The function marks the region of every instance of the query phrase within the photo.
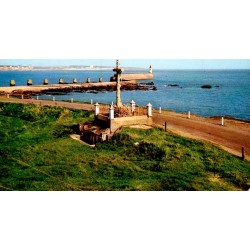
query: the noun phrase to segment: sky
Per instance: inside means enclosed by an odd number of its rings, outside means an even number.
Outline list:
[[[120,59],[120,63],[122,67],[134,67],[147,68],[152,64],[153,69],[250,69],[250,59],[181,59]],[[98,66],[115,66],[115,59],[0,59],[0,65],[17,65],[50,66],[71,66],[69,65],[87,66],[91,65]]]

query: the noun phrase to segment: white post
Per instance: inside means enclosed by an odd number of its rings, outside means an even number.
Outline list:
[[[160,106],[159,108],[159,113],[161,114],[162,113],[161,108]]]
[[[39,100],[39,96],[37,96],[37,100]]]
[[[91,104],[93,104],[93,100],[91,98]]]
[[[109,119],[112,120],[114,119],[114,108],[112,104],[109,109]]]
[[[147,115],[150,117],[152,117],[152,106],[149,102],[147,105]]]
[[[9,94],[7,94],[7,98],[9,98]]]
[[[135,103],[133,99],[130,103],[131,109],[132,114],[134,111],[135,113]]]
[[[191,114],[189,110],[188,112],[188,119],[192,118],[191,117]]]
[[[221,125],[224,126],[224,117],[222,117],[221,121]]]
[[[95,106],[95,115],[96,117],[99,113],[99,106],[101,106],[97,103],[93,106]]]
[[[55,97],[53,97],[53,101],[55,101]]]
[[[73,103],[73,98],[71,98],[71,103]]]
[[[23,95],[21,95],[21,99],[23,99]]]

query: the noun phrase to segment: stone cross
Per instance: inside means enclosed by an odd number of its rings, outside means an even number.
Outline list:
[[[116,81],[117,85],[116,94],[116,105],[118,108],[122,107],[121,95],[120,94],[121,81],[121,77],[122,69],[121,70],[119,60],[116,60],[116,68],[113,69],[114,72],[116,72]]]

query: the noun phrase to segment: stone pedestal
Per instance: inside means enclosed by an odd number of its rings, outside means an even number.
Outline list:
[[[27,84],[28,86],[32,85],[32,80],[30,79],[27,80]]]
[[[48,85],[48,79],[46,79],[48,78],[44,79],[43,83],[44,85]]]
[[[15,86],[15,80],[10,80],[10,86]]]

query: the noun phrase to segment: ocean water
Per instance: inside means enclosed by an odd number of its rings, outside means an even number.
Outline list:
[[[145,106],[149,101],[153,106],[156,110],[160,107],[178,112],[189,112],[202,116],[229,116],[250,121],[250,70],[153,70],[154,77],[153,81],[158,91],[122,91],[121,96],[123,103],[128,103],[133,99],[139,106]],[[72,71],[0,71],[0,86],[9,86],[10,79],[14,79],[17,85],[26,85],[27,79],[33,79],[33,85],[42,83],[44,78],[48,78],[49,83],[57,83],[59,78],[63,78],[65,82],[71,82],[74,77],[78,78],[78,82],[85,82],[87,77],[91,77],[91,81],[98,81],[99,77],[103,77],[103,81],[109,81],[110,76],[113,75],[113,71]],[[54,97],[58,100],[69,100],[74,97],[74,100],[90,102],[91,98],[95,102],[110,103],[115,101],[115,92],[97,93],[99,94],[87,93],[79,93],[74,92],[67,94]],[[212,89],[204,89],[200,87],[206,84],[212,85]],[[44,99],[52,99],[52,96],[43,96]],[[178,86],[169,86],[169,84],[177,84]]]

